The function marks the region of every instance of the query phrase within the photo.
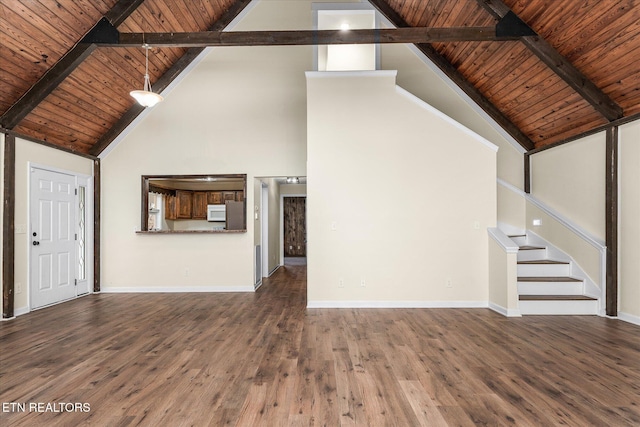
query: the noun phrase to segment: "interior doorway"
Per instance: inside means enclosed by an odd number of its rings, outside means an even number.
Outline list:
[[[302,196],[288,197],[284,196],[283,200],[284,256],[285,265],[288,263],[296,263],[294,264],[306,263],[307,249],[306,222],[306,197]]]

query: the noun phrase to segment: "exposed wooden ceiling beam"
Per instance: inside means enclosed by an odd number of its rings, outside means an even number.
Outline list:
[[[593,106],[593,108],[597,111],[609,121],[612,121],[623,117],[623,109],[591,81],[585,76],[568,60],[563,56],[550,44],[543,38],[537,34],[523,37],[520,39],[528,48],[533,53],[555,73],[561,78],[574,90]],[[482,7],[498,19],[502,19],[509,14],[515,14],[511,9],[500,0],[476,0]]]
[[[410,27],[406,28],[384,29],[322,30],[270,31],[219,31],[172,33],[120,33],[118,45],[106,44],[113,47],[137,47],[147,44],[154,47],[197,47],[220,46],[253,46],[361,44],[398,43],[421,43],[467,41],[491,41],[516,40],[519,38],[508,35],[497,37],[495,27],[473,27],[439,28]]]
[[[0,118],[0,126],[11,130],[16,126],[63,81],[96,49],[96,45],[91,43],[78,43],[59,60],[13,105]],[[88,34],[92,33],[98,28],[105,25],[105,19],[110,26],[117,27],[145,0],[119,0],[102,19],[95,24]]]
[[[422,43],[415,46],[424,54],[446,75],[477,104],[500,126],[520,144],[525,150],[531,150],[535,148],[534,142],[514,124],[476,88],[443,56],[434,49],[430,44]],[[372,5],[395,26],[399,28],[404,28],[409,27],[408,23],[384,0],[368,0]]]
[[[136,103],[103,135],[89,151],[90,154],[97,156],[101,153],[143,112],[145,108]],[[154,83],[153,87],[156,92],[162,92],[173,80],[179,76],[182,72],[205,48],[199,47],[195,47],[189,49],[177,62]],[[227,27],[245,8],[252,0],[239,0],[234,2],[230,8],[211,26],[210,31],[220,31]]]

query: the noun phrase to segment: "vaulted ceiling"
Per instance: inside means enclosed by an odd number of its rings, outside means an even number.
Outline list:
[[[426,29],[424,40],[410,40],[528,151],[561,142],[609,124],[640,115],[640,0],[369,0],[398,29],[413,27]],[[7,0],[0,3],[0,127],[74,152],[98,155],[144,110],[129,97],[129,91],[140,88],[145,65],[143,48],[119,42],[131,34],[176,33],[193,33],[222,30],[249,4],[250,0]],[[203,50],[203,45],[179,43],[169,35],[169,42],[153,44],[149,67],[151,81],[155,91],[161,91]],[[277,35],[249,34],[240,42],[248,45],[274,43]],[[286,36],[290,45],[304,39],[305,31]],[[481,35],[488,28],[495,32],[489,37],[469,36],[461,27]],[[428,29],[444,28],[446,37],[430,37]],[[341,35],[327,34],[328,40],[338,42]]]

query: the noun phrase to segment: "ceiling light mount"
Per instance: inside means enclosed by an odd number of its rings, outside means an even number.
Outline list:
[[[148,55],[149,45],[145,43],[143,47],[145,50],[145,66],[144,83],[143,90],[134,90],[130,92],[130,95],[141,105],[145,107],[152,107],[163,100],[162,96],[153,92],[151,87],[149,74],[148,69]]]

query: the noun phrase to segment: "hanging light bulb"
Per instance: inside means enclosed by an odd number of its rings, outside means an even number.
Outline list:
[[[141,105],[145,107],[152,107],[163,100],[162,96],[153,92],[151,87],[149,75],[148,70],[148,51],[149,47],[146,43],[143,47],[145,48],[145,68],[144,83],[143,90],[134,90],[130,92],[130,95]]]

